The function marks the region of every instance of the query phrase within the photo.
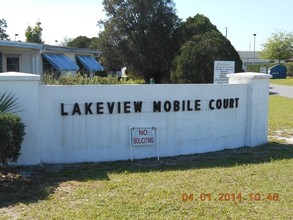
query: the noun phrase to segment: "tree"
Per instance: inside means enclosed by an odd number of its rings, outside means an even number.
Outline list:
[[[72,38],[64,37],[64,39],[60,42],[60,46],[64,46],[64,47],[68,45],[69,41],[70,42],[74,40]]]
[[[268,39],[266,43],[262,45],[263,49],[260,54],[261,58],[265,59],[276,60],[284,60],[289,59],[293,57],[293,32],[277,31],[276,32],[271,34],[273,35]]]
[[[119,64],[120,68],[124,65],[143,76],[147,84],[151,78],[154,78],[157,83],[169,78],[169,72],[173,58],[174,52],[178,50],[177,43],[175,35],[180,21],[175,12],[175,5],[172,0],[150,0],[146,1],[142,0],[104,0],[103,3],[107,18],[106,20],[99,23],[105,28],[99,36],[99,45],[102,52],[102,58],[109,61],[102,63],[105,65]]]
[[[205,33],[209,31],[214,30],[218,31],[216,26],[212,24],[208,18],[203,15],[199,14],[198,14],[193,17],[189,17],[184,23],[183,21],[180,27],[181,35],[181,45],[188,41],[190,39],[195,35],[197,35]]]
[[[9,35],[6,34],[6,32],[7,24],[5,19],[0,19],[0,40],[10,40]]]
[[[89,48],[91,40],[91,39],[85,36],[78,36],[78,37],[68,42],[66,46],[70,47],[81,48]]]
[[[239,55],[228,39],[224,37],[210,21],[207,17],[199,14],[192,18],[188,18],[181,26],[181,40],[182,45],[173,62],[173,67],[171,73],[171,81],[174,83],[213,83],[214,61],[218,60],[235,61],[235,68],[236,72],[242,72],[242,62]]]
[[[125,64],[123,62],[123,57],[120,56],[118,45],[119,44],[114,42],[116,42],[116,38],[112,33],[112,29],[111,25],[107,25],[102,33],[101,32],[97,41],[98,47],[99,49],[100,47],[101,53],[100,60],[104,67],[109,71],[117,71],[121,69]],[[122,51],[121,55],[123,55]],[[130,68],[129,65],[128,68]]]
[[[28,26],[25,33],[26,38],[26,42],[35,43],[45,43],[42,40],[42,30],[43,30],[41,26],[41,22],[38,20],[36,23],[35,27]]]

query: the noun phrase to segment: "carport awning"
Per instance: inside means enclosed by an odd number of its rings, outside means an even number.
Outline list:
[[[42,54],[43,57],[55,68],[59,71],[77,71],[79,68],[77,64],[76,64],[69,58],[63,54]]]
[[[87,70],[91,72],[102,71],[104,70],[103,66],[97,61],[94,58],[94,57],[87,55],[81,55],[77,56],[77,58]]]

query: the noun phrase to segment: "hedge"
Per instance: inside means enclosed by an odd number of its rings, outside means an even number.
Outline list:
[[[10,113],[0,113],[0,163],[2,163],[2,165],[7,165],[9,161],[12,162],[17,162],[17,160],[20,154],[21,144],[23,140],[25,133],[25,126],[21,120],[21,118],[17,115]]]
[[[136,80],[127,79],[129,80],[122,80],[117,77],[105,77],[95,76],[92,78],[88,77],[87,75],[83,75],[79,73],[75,74],[77,75],[73,75],[67,74],[69,75],[63,75],[57,78],[56,78],[52,75],[44,75],[42,78],[42,82],[46,85],[88,85],[109,84],[143,84],[144,82],[145,81],[140,79]]]
[[[262,64],[248,65],[247,67],[247,71],[250,72],[260,72],[260,67],[266,67],[267,69],[273,66],[277,65],[277,63],[270,63],[268,64]],[[281,64],[287,67],[287,76],[292,77],[293,77],[293,62],[289,62],[287,63],[283,63]]]

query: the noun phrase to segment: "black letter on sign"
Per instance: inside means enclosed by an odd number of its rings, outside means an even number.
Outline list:
[[[131,113],[131,109],[130,111],[131,105],[130,107],[131,102],[129,101],[125,102],[124,103],[124,113]]]
[[[217,109],[221,109],[222,107],[222,101],[223,100],[219,99],[216,101],[216,105]]]
[[[200,106],[201,108],[200,101],[201,100],[195,100],[195,109],[196,111],[200,111],[201,110]]]
[[[188,100],[187,103],[187,111],[192,111],[193,109],[192,110],[190,103],[191,105],[190,100]]]
[[[212,99],[211,99],[209,103],[209,108],[212,110],[216,109],[212,106],[212,103],[216,100]]]
[[[107,103],[109,112],[111,115],[113,112],[115,103],[113,102],[110,103],[110,102]]]
[[[238,108],[238,104],[239,98],[235,98],[236,104],[236,108]]]
[[[138,102],[134,102],[134,105],[135,113],[143,111],[142,110],[142,101]]]
[[[224,109],[227,109],[229,104],[229,99],[225,99],[223,100],[224,104],[222,105],[224,105]]]
[[[75,115],[77,112],[80,116],[81,114],[81,110],[80,112],[79,104],[77,103],[75,103],[73,108],[72,115]]]
[[[64,103],[61,103],[61,115],[63,116],[68,115],[68,112],[64,112]]]
[[[96,103],[97,107],[97,114],[103,114],[104,113],[103,110],[103,102],[98,102]]]
[[[170,112],[172,105],[171,107],[171,102],[169,101],[165,101],[164,105],[164,109],[166,112]]]
[[[158,112],[156,111],[161,112],[161,101],[158,102],[154,101],[153,104],[153,112]]]
[[[180,102],[177,100],[175,100],[174,103],[174,112],[176,112],[180,110]]]
[[[233,108],[234,108],[234,99],[231,98],[230,101],[230,106],[228,107]]]
[[[92,103],[85,103],[85,113],[86,115],[90,114],[94,114],[93,113],[91,109]]]
[[[121,104],[122,103],[118,102],[118,114],[122,113],[121,112]]]

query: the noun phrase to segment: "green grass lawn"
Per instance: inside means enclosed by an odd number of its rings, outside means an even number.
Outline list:
[[[273,84],[275,84],[287,86],[293,86],[293,78],[291,77],[292,78],[282,79],[270,79],[270,83]]]
[[[272,95],[274,96],[270,96],[270,100],[269,119],[269,134],[272,135],[279,135],[280,133],[284,136],[289,136],[293,137],[293,99]]]
[[[88,163],[73,165],[32,167],[28,168],[18,167],[9,169],[0,168],[2,176],[11,173],[32,172],[32,176],[18,175],[0,181],[0,219],[293,219],[293,145],[272,141],[267,144],[254,148],[247,148],[169,158],[154,159],[100,163]],[[293,136],[292,104],[293,100],[271,95],[270,100],[269,127],[271,136],[278,130],[287,130],[287,136]]]

